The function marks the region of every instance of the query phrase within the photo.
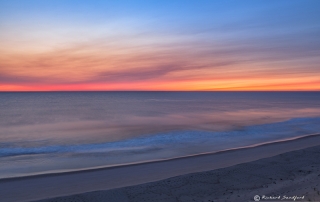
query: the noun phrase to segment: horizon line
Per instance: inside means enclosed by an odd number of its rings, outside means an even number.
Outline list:
[[[50,92],[320,92],[320,90],[51,90],[53,91],[47,90],[42,90],[36,91],[38,90],[28,91],[1,91],[0,89],[0,93],[23,93]]]

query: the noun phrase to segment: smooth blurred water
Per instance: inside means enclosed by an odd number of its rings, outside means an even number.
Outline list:
[[[0,93],[0,178],[83,169],[104,166],[108,166],[169,158],[227,149],[311,134],[320,132],[320,92],[314,92],[45,92],[31,93]]]

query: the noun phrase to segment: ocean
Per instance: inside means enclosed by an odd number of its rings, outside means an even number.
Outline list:
[[[272,142],[283,141],[304,136],[320,133],[320,92],[1,92],[0,97],[0,179],[51,173],[56,173],[132,164],[169,159],[253,146]]]

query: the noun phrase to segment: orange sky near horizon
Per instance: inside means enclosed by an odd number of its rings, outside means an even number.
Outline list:
[[[163,7],[151,3],[142,8],[138,3],[129,9],[125,3],[90,2],[81,1],[77,4],[61,1],[43,2],[34,0],[29,4],[20,0],[17,4],[4,1],[0,2],[2,17],[0,21],[0,91],[173,91],[320,91],[320,42],[317,34],[320,30],[318,23],[310,13],[318,15],[311,5],[306,6],[301,0],[289,6],[284,2],[270,4],[266,3],[249,3],[245,6],[241,5],[232,6],[210,2],[195,4],[185,4],[181,9],[177,4],[169,9],[166,5],[171,5],[170,1],[163,3]],[[291,6],[291,11],[279,12],[279,8],[285,8]],[[120,8],[129,11],[127,12],[118,12]],[[299,21],[292,17],[299,14]],[[80,8],[86,11],[86,14],[79,12]],[[106,9],[111,13],[105,13]]]

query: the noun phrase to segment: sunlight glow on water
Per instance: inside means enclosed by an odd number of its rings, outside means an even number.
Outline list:
[[[304,135],[320,132],[320,92],[280,92],[276,93],[236,92],[138,92],[57,92],[55,93],[0,93],[0,169],[0,178],[27,175],[44,172],[53,172],[64,170],[74,170],[99,166],[106,166],[175,157],[215,151]]]

